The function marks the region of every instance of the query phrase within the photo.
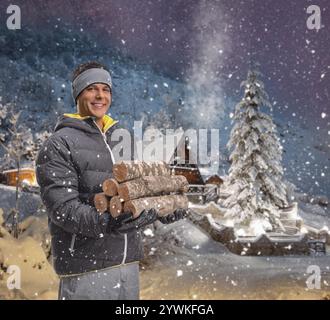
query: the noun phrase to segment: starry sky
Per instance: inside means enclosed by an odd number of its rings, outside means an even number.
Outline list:
[[[149,64],[156,70],[174,79],[183,81],[208,95],[213,95],[214,99],[221,99],[228,106],[223,111],[228,112],[242,98],[243,94],[240,84],[245,79],[249,66],[254,62],[258,62],[263,75],[262,79],[273,106],[273,114],[289,125],[308,129],[315,143],[324,143],[328,153],[330,145],[330,0],[324,0],[176,0],[44,0],[18,0],[14,3],[20,6],[22,14],[22,28],[32,29],[36,34],[48,31],[56,32],[71,29],[88,35],[98,43],[118,50],[124,55],[131,57],[139,62]],[[309,16],[306,9],[311,5],[319,5],[321,12],[321,28],[317,30],[310,30],[306,23]],[[0,31],[4,29],[6,18],[6,8],[12,1],[0,0]],[[204,114],[216,111],[207,109],[207,102],[200,106]],[[22,45],[17,42],[17,50]]]
[[[97,41],[108,44],[142,62],[149,63],[156,69],[180,80],[200,82],[201,85],[212,87],[220,86],[225,96],[240,98],[242,93],[238,86],[244,79],[251,60],[259,62],[267,90],[276,107],[288,117],[299,117],[306,125],[313,117],[313,124],[329,129],[330,61],[330,2],[326,0],[311,1],[303,0],[277,0],[177,0],[173,1],[163,0],[93,0],[67,1],[32,0],[28,1],[15,1],[22,9],[22,28],[26,26],[35,28],[36,32],[67,22],[74,27],[95,37]],[[321,30],[308,30],[306,23],[308,16],[307,7],[312,4],[317,4],[321,10]],[[5,24],[5,9],[11,1],[1,0],[1,24]]]
[[[274,109],[284,113],[288,119],[299,117],[301,122],[306,125],[311,124],[329,130],[330,72],[330,2],[326,0],[311,1],[303,0],[279,0],[275,2],[270,0],[177,0],[173,1],[161,0],[97,0],[66,1],[33,0],[29,1],[15,1],[22,9],[22,29],[26,26],[33,28],[38,32],[70,23],[73,27],[94,37],[96,41],[117,48],[123,53],[145,63],[151,64],[154,68],[175,78],[210,88],[221,87],[223,95],[237,100],[241,97],[240,82],[245,78],[247,70],[251,61],[257,61],[263,74],[267,91],[274,103]],[[307,7],[312,4],[317,4],[321,10],[321,30],[308,30],[306,23],[308,16]],[[5,10],[11,1],[1,0],[1,25],[5,25]]]

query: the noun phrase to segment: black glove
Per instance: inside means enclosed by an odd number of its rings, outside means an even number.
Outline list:
[[[174,212],[169,214],[165,216],[159,217],[158,219],[161,223],[165,224],[169,224],[177,221],[186,217],[188,213],[188,210],[184,209],[176,209]]]
[[[107,231],[108,233],[112,231],[120,229],[126,222],[132,220],[133,215],[129,212],[121,214],[117,217],[116,218],[112,217],[110,213],[106,213],[108,218],[107,227]]]
[[[132,213],[125,213],[120,215],[116,218],[111,218],[117,221],[112,221],[110,220],[108,224],[109,231],[117,231],[121,233],[124,233],[139,229],[144,227],[152,223],[158,219],[158,215],[157,210],[153,209],[149,209],[151,210],[145,210],[139,215],[140,216],[132,220]],[[117,220],[120,219],[120,221]]]

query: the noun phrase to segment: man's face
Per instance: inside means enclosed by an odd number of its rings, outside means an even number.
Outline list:
[[[78,113],[82,116],[93,116],[100,119],[106,114],[110,106],[112,99],[110,88],[106,85],[101,83],[94,83],[89,86],[82,91],[77,100]]]

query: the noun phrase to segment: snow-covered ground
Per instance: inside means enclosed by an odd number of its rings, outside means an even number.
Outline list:
[[[156,224],[156,230],[147,229],[145,233],[146,257],[142,264],[141,281],[142,285],[141,298],[146,299],[330,299],[330,247],[328,246],[326,255],[272,257],[262,256],[239,256],[232,253],[223,245],[211,239],[208,235],[189,220],[184,220],[171,225]],[[304,224],[319,229],[325,226],[330,228],[330,216],[328,210],[316,203],[311,203],[309,198],[297,193],[295,195],[298,202],[298,214],[304,220]],[[193,205],[194,210],[202,214],[210,214],[215,221],[222,221],[224,209],[212,202],[207,205]],[[311,274],[308,268],[319,268],[321,274],[320,289],[312,289],[307,286],[308,278]]]
[[[19,224],[21,232],[17,240],[2,226],[3,222],[3,213],[0,208],[0,299],[57,299],[57,295],[59,280],[48,258],[50,254],[50,238],[46,214],[40,217],[30,216]]]
[[[142,263],[141,282],[141,299],[147,299],[295,299],[330,299],[330,255],[324,256],[249,257],[232,254],[222,245],[214,241],[189,221],[185,220],[171,225],[159,225],[156,231],[148,230],[146,238],[146,257]],[[318,266],[321,273],[320,289],[309,289],[306,282],[311,274],[306,270],[310,266]]]
[[[158,223],[145,229],[144,233],[145,257],[141,262],[141,299],[305,299],[330,299],[330,247],[327,248],[327,255],[293,256],[278,257],[254,256],[241,256],[231,253],[222,245],[212,239],[189,220],[187,219],[168,225]],[[4,273],[0,285],[3,299],[57,299],[58,279],[49,264],[50,240],[46,215],[29,216],[19,225],[23,232],[18,240],[13,239],[4,228],[0,226],[0,261],[2,268],[0,275],[10,264],[18,265],[22,268],[23,286],[22,290],[11,291],[6,289],[6,282],[8,275]],[[318,211],[319,205],[313,204],[311,210],[305,212],[303,217],[308,224],[318,228],[325,226],[330,226],[330,219],[321,215]],[[306,282],[311,274],[306,270],[311,266],[319,269],[321,273],[320,289],[309,289]],[[212,203],[207,206],[195,206],[204,214],[211,214],[216,221],[220,211],[216,204]]]

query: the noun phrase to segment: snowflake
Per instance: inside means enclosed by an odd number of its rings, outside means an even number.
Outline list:
[[[234,286],[237,286],[237,282],[236,282],[233,280],[231,280],[231,284]]]
[[[145,229],[144,232],[145,236],[148,236],[153,237],[154,235],[153,231],[149,228]]]

